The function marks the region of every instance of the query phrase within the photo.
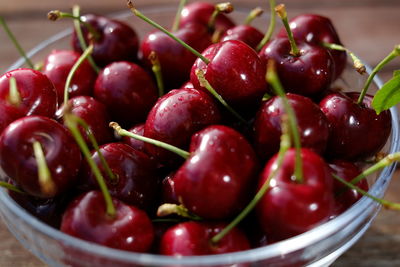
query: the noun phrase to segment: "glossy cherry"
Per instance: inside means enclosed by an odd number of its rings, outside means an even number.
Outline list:
[[[174,183],[175,192],[178,198],[185,207],[191,212],[203,218],[210,219],[221,219],[228,218],[242,209],[247,203],[248,199],[252,192],[252,186],[255,182],[255,176],[258,170],[258,165],[256,156],[251,146],[241,134],[229,127],[218,125],[212,125],[197,133],[192,138],[190,148],[190,157],[178,170],[173,179]]]
[[[301,157],[303,165],[303,182],[293,180],[295,160],[295,149],[288,150],[284,156],[283,162],[276,174],[270,181],[270,187],[259,203],[257,207],[258,220],[261,227],[268,237],[274,240],[282,240],[303,233],[328,220],[332,213],[334,207],[333,182],[328,166],[322,158],[310,150],[303,148],[301,150]],[[261,174],[259,185],[260,188],[270,175],[277,165],[277,156],[274,156],[267,164]]]
[[[94,93],[94,97],[105,105],[113,120],[117,121],[123,125],[130,127],[137,123],[144,122],[148,113],[158,98],[158,91],[150,75],[142,68],[139,65],[125,61],[115,62],[105,67],[99,74],[95,84]]]
[[[306,147],[321,155],[325,152],[329,135],[328,121],[324,113],[320,110],[318,105],[314,103],[308,98],[300,95],[288,93],[286,95],[296,115],[301,141],[302,147]],[[275,154],[279,151],[280,138],[282,134],[281,126],[282,122],[282,117],[285,113],[282,99],[278,97],[274,97],[263,103],[256,116],[253,126],[253,138],[254,146],[260,158],[265,161]]]
[[[122,137],[122,142],[126,144],[139,151],[146,153],[145,148],[145,144],[144,142],[133,138],[127,137],[123,136],[125,137]],[[139,124],[131,128],[129,131],[135,134],[142,136],[144,135],[144,123],[140,124]]]
[[[175,172],[173,172],[168,175],[162,180],[162,202],[165,203],[180,204],[177,196],[175,190],[174,186],[174,182],[173,177],[174,179]]]
[[[88,30],[81,24],[81,27],[86,43],[94,43],[94,50],[92,55],[96,63],[101,66],[105,66],[111,62],[124,60],[131,61],[135,61],[137,58],[139,43],[137,34],[133,29],[123,22],[102,16],[91,14],[80,16],[83,21],[90,24],[96,31],[99,36],[98,39],[92,37]],[[75,31],[73,32],[72,39],[72,45],[75,51],[82,53],[82,49],[81,47]]]
[[[235,228],[228,233],[220,242],[214,244],[209,240],[221,231],[227,225],[224,223],[196,222],[190,221],[188,222],[180,223],[168,229],[161,238],[160,247],[160,254],[165,255],[178,257],[183,256],[189,256],[212,255],[246,250],[250,248],[250,244],[246,237],[239,229]]]
[[[229,40],[238,40],[243,42],[250,46],[251,48],[256,49],[257,45],[260,43],[264,36],[264,34],[254,27],[249,25],[239,25],[232,28],[228,29],[225,33],[221,38],[221,42]]]
[[[391,132],[391,116],[389,111],[384,111],[378,115],[371,107],[372,96],[366,95],[361,105],[356,104],[360,93],[354,92],[344,94],[340,93],[333,93],[326,96],[320,103],[320,107],[328,119],[330,126],[330,136],[328,142],[328,146],[326,151],[328,156],[332,158],[352,160],[363,159],[373,156],[380,151],[385,144]]]
[[[2,132],[9,124],[18,119],[25,116],[25,115],[19,107],[5,102],[1,103],[0,104],[0,135]]]
[[[154,237],[154,232],[152,224],[146,213],[136,207],[127,205],[120,201],[114,198],[113,200],[116,210],[115,218],[106,214],[105,204],[103,195],[97,191],[89,191],[72,201],[63,216],[61,226],[61,231],[72,236],[91,242],[118,249],[136,252],[145,252],[149,250]]]
[[[13,122],[5,129],[0,137],[0,165],[3,171],[19,185],[23,190],[36,197],[43,198],[50,198],[65,192],[75,184],[78,172],[81,162],[81,154],[79,149],[69,132],[62,125],[51,119],[40,116],[30,116],[21,118]],[[45,192],[39,182],[37,162],[33,150],[33,142],[39,141],[43,149],[47,165],[50,171],[52,181],[56,187],[50,192]]]

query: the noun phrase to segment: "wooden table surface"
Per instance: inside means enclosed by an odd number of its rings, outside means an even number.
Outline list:
[[[343,0],[287,0],[282,2],[287,4],[289,12],[289,17],[302,13],[316,13],[331,17],[344,43],[368,63],[374,65],[391,51],[394,45],[400,43],[400,0],[355,0],[351,1]],[[31,49],[41,41],[69,26],[70,22],[64,21],[53,23],[47,21],[45,15],[47,11],[55,9],[68,10],[73,4],[78,3],[87,12],[93,12],[105,14],[124,9],[126,1],[88,0],[45,0],[35,1],[19,0],[15,1],[5,0],[0,0],[0,15],[4,17],[26,50]],[[400,266],[400,212],[382,210],[369,230],[354,246],[335,262],[334,266]],[[33,256],[21,246],[7,230],[4,225],[0,222],[0,267],[17,266],[28,266],[35,267],[46,266]],[[11,45],[4,32],[0,31],[0,73],[4,73],[8,66],[18,58],[15,48]],[[400,172],[398,170],[385,197],[389,200],[400,202]],[[172,6],[176,6],[178,0],[136,0],[137,6],[150,5],[161,3],[168,3]],[[400,58],[391,63],[381,74],[382,79],[388,79],[394,69],[400,69]],[[267,1],[243,0],[241,1],[231,1],[239,6],[255,4],[251,6],[267,6]]]

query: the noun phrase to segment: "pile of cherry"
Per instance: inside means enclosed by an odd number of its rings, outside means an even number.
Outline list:
[[[40,219],[70,235],[107,246],[130,251],[158,253],[166,255],[195,255],[216,254],[243,250],[268,244],[303,233],[343,212],[362,196],[359,192],[348,188],[333,178],[332,173],[350,182],[361,173],[360,162],[373,158],[384,146],[391,131],[391,115],[387,110],[378,114],[370,107],[372,96],[366,95],[359,104],[360,92],[343,93],[330,87],[340,77],[346,65],[346,52],[329,50],[322,43],[341,44],[330,19],[317,15],[301,15],[290,20],[291,29],[298,51],[294,51],[286,30],[282,28],[275,37],[257,49],[265,34],[249,25],[235,25],[226,14],[213,15],[215,5],[195,1],[182,10],[179,26],[172,31],[174,35],[202,54],[200,58],[158,29],[150,33],[140,43],[135,31],[124,23],[98,15],[82,15],[81,31],[87,44],[92,43],[91,62],[85,59],[75,72],[68,90],[70,98],[67,105],[63,104],[64,89],[68,74],[84,50],[76,32],[72,35],[72,50],[54,50],[46,57],[41,71],[25,68],[9,71],[0,77],[0,163],[3,179],[18,190],[9,192],[18,203]],[[277,170],[283,122],[286,112],[282,98],[276,95],[266,79],[267,63],[275,61],[276,71],[296,116],[302,149],[297,153],[295,149],[288,149]],[[98,183],[96,171],[87,161],[72,133],[72,122],[83,121],[79,126],[84,141],[92,151],[90,156],[98,166],[112,199],[110,206]],[[247,217],[217,241],[211,239],[223,230],[252,200],[272,172],[268,190]],[[170,151],[152,144],[114,133],[109,125],[113,120],[132,133],[175,146]],[[161,95],[152,69],[161,68],[162,79],[166,93]],[[294,178],[297,156],[301,158],[302,180]],[[99,152],[95,150],[89,132],[94,136],[100,146]],[[369,189],[364,178],[355,184],[362,189]],[[215,97],[206,87],[212,87],[220,97]],[[117,124],[112,125],[123,135]]]

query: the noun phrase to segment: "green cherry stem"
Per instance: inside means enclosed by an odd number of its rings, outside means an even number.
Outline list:
[[[38,171],[39,184],[42,192],[46,194],[47,195],[54,195],[57,189],[55,184],[52,179],[50,170],[49,170],[44,153],[43,149],[40,143],[41,142],[36,141],[33,143],[33,147],[34,155],[36,160]]]
[[[215,5],[215,7],[214,11],[210,17],[210,19],[208,23],[208,28],[211,32],[215,30],[215,26],[218,15],[222,13],[228,14],[234,11],[234,9],[233,5],[229,2],[225,2],[223,3],[219,3]]]
[[[132,0],[128,0],[127,3],[128,7],[134,15],[151,25],[161,31],[180,44],[192,53],[201,59],[205,64],[209,64],[209,60],[206,58],[193,48],[180,39],[175,36],[174,35],[159,24],[147,17],[142,13],[134,7]]]
[[[347,48],[342,46],[342,45],[330,43],[322,42],[321,45],[326,48],[333,50],[342,51],[346,52],[352,59],[354,68],[357,69],[355,70],[361,74],[364,74],[366,71],[365,65],[362,62],[354,53]]]
[[[296,150],[294,175],[297,182],[302,183],[303,181],[303,174],[302,165],[303,165],[301,157],[301,148],[300,135],[298,127],[296,115],[292,107],[287,98],[283,88],[280,82],[276,72],[275,62],[272,60],[268,61],[266,79],[272,86],[276,94],[282,99],[285,111],[289,118],[289,123],[294,145]]]
[[[157,216],[159,217],[163,217],[174,214],[178,215],[178,216],[192,220],[198,221],[202,220],[202,218],[196,215],[189,212],[187,208],[186,208],[182,205],[173,204],[169,203],[165,203],[160,206],[159,207],[157,211]]]
[[[220,232],[211,239],[211,243],[218,243],[222,238],[242,221],[254,208],[262,198],[270,187],[270,183],[271,179],[275,176],[277,172],[281,167],[283,162],[284,156],[291,145],[289,128],[287,116],[282,116],[282,132],[280,145],[280,149],[278,153],[276,168],[272,171],[254,197],[248,205],[241,211],[239,215]]]
[[[180,0],[177,12],[175,16],[173,25],[171,30],[174,32],[178,30],[179,28],[180,23],[181,19],[182,11],[187,2],[187,0]]]
[[[9,103],[15,106],[20,106],[21,102],[22,102],[20,93],[19,92],[17,84],[15,77],[10,77],[9,82],[9,95],[8,99]]]
[[[17,187],[13,185],[3,181],[0,181],[0,187],[2,187],[14,192],[22,194],[26,194],[25,192],[21,190]]]
[[[176,154],[180,156],[185,159],[189,159],[190,153],[179,148],[166,143],[161,141],[156,140],[142,136],[132,133],[120,127],[118,123],[114,122],[110,122],[110,127],[114,129],[117,134],[121,136],[125,136],[129,137],[148,143],[167,150]]]
[[[149,54],[148,60],[149,59],[152,65],[152,70],[155,76],[158,89],[159,97],[163,96],[164,94],[165,89],[164,88],[161,65],[157,54],[153,51]]]
[[[365,96],[369,87],[377,73],[387,64],[395,58],[400,55],[400,45],[396,45],[395,47],[390,54],[386,57],[373,69],[364,86],[362,90],[358,99],[357,104],[361,104],[362,103]]]
[[[215,91],[215,90],[209,83],[206,79],[204,73],[201,69],[196,69],[195,73],[199,81],[200,85],[208,90],[221,104],[239,120],[243,123],[247,123],[247,121],[238,113],[231,107],[229,105],[222,97],[222,96]]]
[[[31,61],[27,56],[25,52],[20,45],[16,38],[12,32],[9,28],[6,22],[2,16],[0,16],[0,23],[2,26],[4,30],[17,49],[19,53],[24,59],[29,68],[34,69],[34,65]]]
[[[91,156],[91,153],[80,132],[78,128],[78,123],[75,115],[68,113],[64,114],[64,120],[67,126],[81,150],[93,173],[96,179],[104,197],[106,205],[106,212],[109,217],[114,218],[116,214],[116,210],[104,179],[98,167]]]
[[[275,10],[276,2],[275,0],[269,0],[270,8],[270,21],[269,26],[263,38],[256,48],[256,51],[260,51],[265,44],[270,40],[273,34],[275,28],[276,22],[276,14]]]
[[[244,22],[244,25],[250,25],[254,20],[256,18],[262,15],[264,11],[263,10],[261,7],[257,7],[250,11],[250,12],[246,18]]]
[[[293,34],[290,28],[288,20],[287,15],[286,9],[284,4],[280,4],[275,7],[275,10],[280,18],[281,18],[283,24],[287,32],[289,41],[291,46],[291,50],[290,54],[295,57],[297,57],[301,55],[301,53],[297,46],[297,45],[294,39]]]

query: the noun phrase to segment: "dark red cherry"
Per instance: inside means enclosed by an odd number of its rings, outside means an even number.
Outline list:
[[[145,148],[145,144],[144,142],[133,138],[127,137],[122,137],[122,142],[126,144],[139,151],[146,153]],[[138,124],[130,129],[129,131],[133,133],[138,135],[143,136],[144,132],[144,124]]]
[[[264,36],[264,34],[254,27],[249,25],[239,25],[232,28],[228,29],[225,33],[221,38],[221,42],[229,40],[238,40],[243,42],[250,46],[251,48],[255,49],[259,43],[260,43]]]
[[[174,183],[175,192],[178,198],[185,207],[190,211],[203,218],[210,219],[222,219],[227,218],[235,214],[243,208],[247,203],[248,199],[252,192],[255,176],[258,169],[257,159],[251,146],[241,134],[229,127],[217,125],[212,125],[197,133],[192,138],[190,148],[190,157],[178,170],[173,179]]]
[[[145,252],[150,249],[154,236],[154,232],[152,224],[146,213],[136,207],[127,205],[113,197],[113,203],[116,210],[116,214],[113,218],[106,214],[106,210],[104,198],[100,191],[90,191],[75,199],[69,206],[63,216],[61,226],[61,231],[72,236],[91,242],[118,249],[136,252]]]
[[[0,102],[6,102],[8,103],[10,79],[13,76],[16,80],[17,86],[21,99],[21,103],[18,107],[23,114],[27,116],[34,115],[39,115],[53,118],[57,108],[57,93],[55,88],[51,81],[47,77],[47,76],[40,72],[32,69],[21,68],[7,72],[0,77]]]
[[[385,111],[377,115],[375,111],[371,107],[372,96],[366,95],[361,106],[356,103],[359,96],[358,92],[345,93],[347,94],[338,93],[328,94],[320,103],[320,108],[326,116],[330,125],[330,135],[326,152],[329,157],[334,158],[351,160],[364,159],[373,156],[380,151],[385,144],[391,132],[391,116],[389,111]]]
[[[210,240],[211,238],[223,230],[226,225],[225,223],[195,222],[191,221],[178,224],[168,229],[161,238],[160,247],[160,254],[165,255],[178,257],[185,256],[189,256],[212,255],[246,250],[250,248],[249,242],[246,236],[237,228],[233,228],[220,242],[213,244]]]
[[[309,98],[299,95],[287,93],[286,95],[296,115],[301,142],[302,147],[306,147],[311,149],[315,152],[322,155],[325,151],[327,145],[329,133],[328,120],[317,104],[313,103]],[[282,120],[282,115],[286,114],[283,103],[280,97],[274,97],[263,103],[256,116],[253,126],[253,138],[254,146],[260,158],[265,161],[275,154],[279,151],[280,138],[282,134],[281,126]]]
[[[15,106],[6,102],[2,102],[4,103],[0,103],[0,135],[2,132],[9,124],[18,119],[25,116],[25,115],[22,111],[18,106]]]
[[[69,72],[80,56],[80,54],[74,51],[68,50],[53,50],[45,59],[42,72],[52,81],[57,91],[59,104],[61,104],[63,100],[65,85]],[[92,95],[95,80],[97,75],[88,61],[83,61],[76,71],[73,77],[69,89],[68,87],[69,96],[71,97],[83,95]]]
[[[22,189],[33,196],[41,198],[51,198],[64,192],[74,185],[81,162],[81,154],[79,149],[69,132],[62,125],[51,119],[40,116],[31,116],[21,118],[13,122],[5,129],[0,137],[0,166],[7,176],[15,180]],[[44,190],[39,182],[38,173],[38,168],[33,149],[33,144],[36,140],[41,144],[45,157],[47,165],[51,174],[51,179],[55,186],[50,192]]]
[[[293,18],[289,22],[290,28],[292,32],[295,39],[299,41],[305,41],[317,45],[321,45],[322,42],[337,44],[341,45],[339,37],[330,19],[323,16],[318,15],[314,14],[303,14]],[[345,51],[330,51],[334,60],[335,68],[335,72],[334,77],[335,79],[340,76],[344,69],[346,65],[347,56]],[[287,37],[286,29],[282,28],[277,35],[277,37]]]
[[[291,46],[289,40],[286,38],[277,38],[266,44],[258,54],[265,65],[270,60],[274,60],[276,63],[276,67],[279,78],[285,90],[289,92],[307,96],[313,96],[321,93],[328,88],[333,80],[334,70],[334,63],[331,55],[326,49],[310,43],[302,42],[297,42],[297,45],[300,51],[300,55],[296,56],[291,54]]]
[[[207,48],[202,54],[206,58],[211,62],[206,64],[198,58],[194,64],[191,71],[191,81],[196,89],[202,88],[195,73],[196,69],[201,69],[205,73],[205,77],[211,85],[222,97],[226,102],[239,109],[243,110],[256,108],[260,105],[261,100],[267,89],[267,84],[265,80],[266,66],[261,60],[255,51],[247,45],[240,41],[232,40],[214,44]]]
[[[332,213],[334,207],[333,182],[328,166],[322,158],[310,150],[302,148],[301,153],[303,176],[303,182],[293,180],[295,161],[295,149],[288,150],[284,156],[283,162],[276,174],[270,181],[270,187],[259,203],[257,207],[258,220],[261,227],[268,237],[274,240],[281,240],[289,238],[307,231],[320,224],[328,220]],[[268,162],[263,171],[259,183],[260,188],[277,166],[277,154]]]
[[[94,91],[94,97],[105,105],[113,120],[117,121],[123,125],[130,127],[137,123],[142,122],[146,119],[148,113],[158,98],[158,91],[150,75],[142,68],[136,64],[124,61],[111,63],[101,71],[96,81]]]
[[[105,66],[111,62],[127,60],[128,61],[135,61],[137,58],[139,44],[138,37],[135,31],[125,23],[99,15],[88,14],[81,17],[83,21],[90,24],[96,31],[99,36],[97,40],[88,36],[92,36],[86,28],[81,23],[81,27],[87,44],[93,41],[94,49],[92,55],[96,63],[101,66]],[[73,32],[72,39],[72,45],[75,51],[82,53],[82,49],[81,47],[75,31]]]
[[[220,119],[220,113],[216,104],[210,95],[204,92],[193,89],[180,89],[171,91],[158,100],[148,115],[145,125],[144,136],[157,140],[165,142],[186,150],[189,146],[191,136],[196,132],[210,125],[219,123]],[[159,162],[170,165],[174,165],[181,160],[177,155],[158,147],[149,144],[145,144],[146,151]]]
[[[183,83],[189,79],[190,74],[190,70],[197,57],[188,50],[167,35],[159,31],[155,31],[147,35],[143,40],[141,45],[141,49],[143,60],[147,68],[151,70],[152,64],[148,58],[151,52],[154,51],[158,57],[160,62],[163,80],[167,88],[179,88]],[[201,52],[212,44],[211,37],[208,32],[207,28],[203,25],[196,23],[187,24],[173,34],[195,49],[197,51]]]
[[[173,178],[175,174],[175,172],[173,172],[168,175],[162,180],[162,202],[165,203],[180,204],[178,198],[177,198],[174,186],[174,182]]]

